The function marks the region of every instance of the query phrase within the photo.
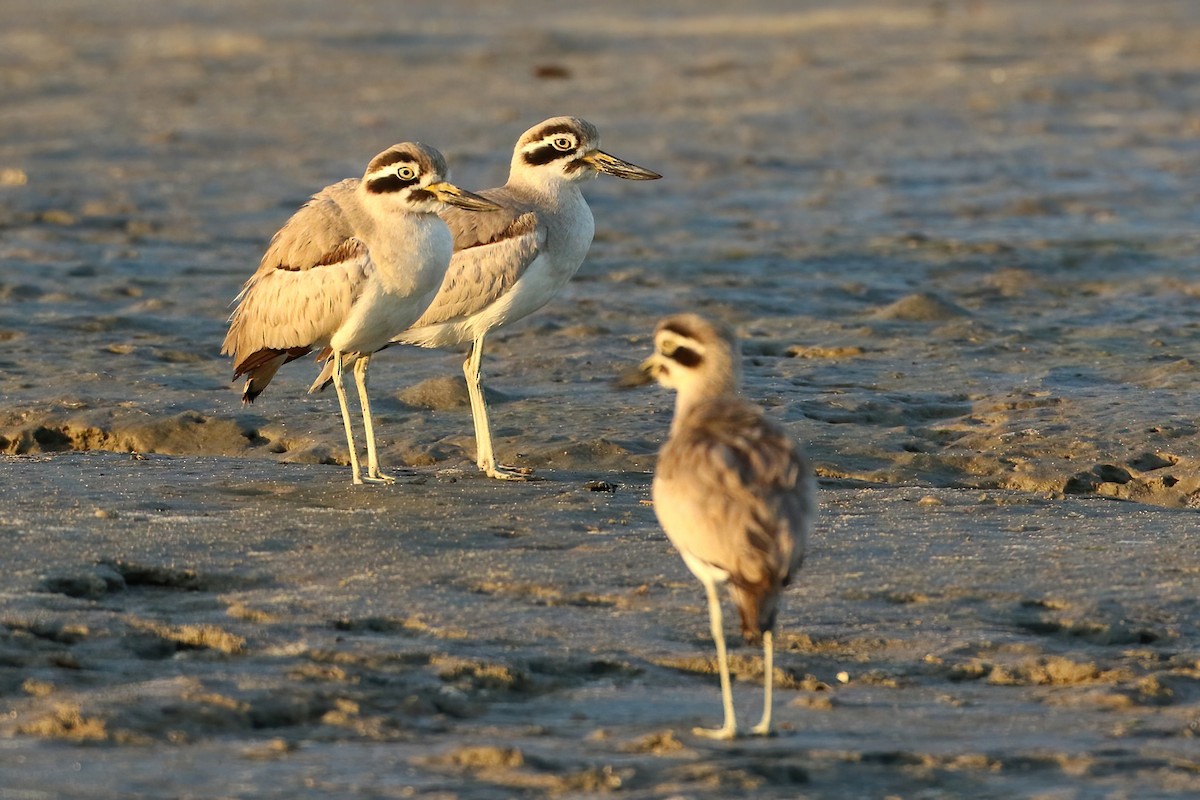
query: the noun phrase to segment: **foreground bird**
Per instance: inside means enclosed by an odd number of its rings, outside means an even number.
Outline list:
[[[694,729],[698,735],[732,740],[737,732],[717,585],[726,584],[739,612],[743,636],[751,645],[761,640],[764,651],[764,711],[752,733],[770,735],[773,676],[773,632],[782,591],[803,563],[807,539],[816,513],[816,484],[809,464],[796,441],[756,406],[738,397],[740,373],[738,345],[731,331],[691,313],[661,320],[654,335],[655,352],[625,386],[655,381],[678,392],[669,437],[659,454],[653,486],[654,507],[661,525],[691,571],[705,587],[718,659],[725,719],[721,729]]]
[[[347,179],[319,191],[275,234],[257,270],[238,295],[221,353],[234,357],[234,380],[246,374],[242,402],[253,403],[282,365],[320,348],[328,350],[346,434],[354,484],[363,483],[343,382],[344,365],[351,360],[364,422],[368,460],[367,481],[390,482],[394,479],[380,471],[367,389],[367,371],[371,355],[420,316],[439,287],[452,253],[452,235],[437,213],[449,204],[479,212],[499,209],[499,205],[448,183],[445,159],[436,149],[417,143],[400,143],[372,158],[361,180]]]
[[[392,341],[426,347],[447,347],[471,341],[471,350],[464,367],[476,435],[478,467],[491,478],[514,480],[528,479],[529,470],[498,464],[494,453],[486,402],[483,394],[481,364],[486,334],[532,313],[550,301],[580,268],[595,233],[593,217],[578,185],[601,172],[630,180],[654,180],[662,176],[600,151],[600,136],[594,125],[576,117],[555,117],[533,126],[519,138],[512,157],[508,182],[502,187],[481,191],[482,195],[504,207],[502,212],[482,214],[472,210],[449,209],[441,213],[454,235],[454,255],[438,293],[420,318]],[[320,389],[329,382],[333,366],[328,363],[309,391]]]

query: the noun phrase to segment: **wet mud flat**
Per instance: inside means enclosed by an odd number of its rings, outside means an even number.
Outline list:
[[[555,473],[540,483],[507,486],[468,474],[418,472],[394,487],[350,488],[343,469],[200,457],[145,457],[97,453],[0,460],[5,481],[19,471],[26,488],[0,515],[0,532],[11,545],[0,628],[1,755],[7,790],[21,797],[230,796],[500,797],[519,796],[834,796],[1182,796],[1200,787],[1200,644],[1195,591],[1200,562],[1191,513],[1097,499],[1047,499],[1021,493],[825,484],[823,521],[812,557],[786,601],[776,672],[778,737],[717,744],[690,734],[721,713],[702,593],[654,524],[647,473]],[[762,675],[758,651],[734,648],[735,696],[743,719],[758,713]]]

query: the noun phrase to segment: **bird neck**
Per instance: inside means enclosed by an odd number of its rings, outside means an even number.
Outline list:
[[[737,388],[731,383],[719,382],[706,385],[694,384],[677,391],[675,403],[675,408],[670,432],[673,436],[681,428],[688,417],[707,404],[719,399],[736,399],[738,395]]]

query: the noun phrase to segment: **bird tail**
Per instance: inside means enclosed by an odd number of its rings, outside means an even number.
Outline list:
[[[270,360],[245,372],[248,376],[243,388],[242,401],[245,405],[253,403],[271,381],[277,371],[286,361],[286,355],[279,355]]]
[[[778,601],[781,587],[767,584],[759,585],[750,585],[730,581],[729,592],[739,612],[743,638],[749,645],[757,645],[761,642],[763,632],[774,628],[779,607]]]
[[[234,381],[244,375],[248,376],[243,388],[242,401],[246,404],[252,403],[265,389],[281,366],[310,352],[311,348],[299,347],[300,348],[278,349],[264,348],[250,355],[235,366]]]

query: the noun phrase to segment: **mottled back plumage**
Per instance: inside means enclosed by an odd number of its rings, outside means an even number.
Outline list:
[[[792,437],[779,426],[763,417],[760,409],[736,397],[719,397],[693,406],[661,451],[654,487],[655,497],[672,498],[662,503],[670,520],[662,521],[675,546],[728,575],[728,587],[740,614],[743,637],[750,643],[759,643],[763,631],[774,627],[780,593],[803,563],[809,525],[812,516],[811,499],[802,489],[811,469]],[[721,535],[704,537],[684,535],[699,528],[721,531]]]

